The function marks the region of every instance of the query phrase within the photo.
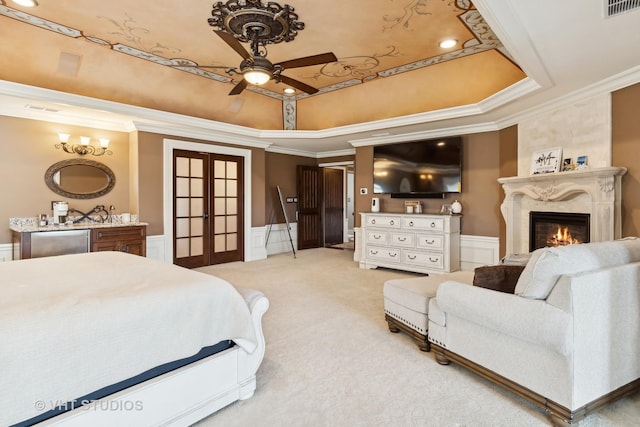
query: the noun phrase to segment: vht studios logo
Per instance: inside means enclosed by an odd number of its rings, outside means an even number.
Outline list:
[[[128,400],[81,400],[65,401],[53,400],[51,401],[39,400],[34,403],[35,408],[39,411],[54,410],[70,411],[80,407],[84,410],[107,411],[141,411],[143,408],[143,402],[138,400],[134,401]]]

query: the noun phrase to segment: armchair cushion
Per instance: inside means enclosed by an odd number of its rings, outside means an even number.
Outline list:
[[[514,293],[514,290],[519,277],[525,266],[513,265],[493,265],[475,268],[474,273],[473,285],[506,293]]]
[[[533,252],[531,258],[522,272],[515,287],[515,293],[525,298],[538,299],[546,299],[561,275],[590,271],[605,267],[614,266],[640,261],[640,238],[627,238],[621,240],[572,245],[549,248],[540,248]]]

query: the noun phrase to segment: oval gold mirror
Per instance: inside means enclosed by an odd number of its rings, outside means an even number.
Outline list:
[[[105,165],[96,161],[81,159],[72,159],[58,162],[51,166],[45,173],[45,181],[48,187],[57,194],[67,197],[77,199],[87,199],[99,197],[107,193],[112,190],[115,184],[115,176],[111,169]]]

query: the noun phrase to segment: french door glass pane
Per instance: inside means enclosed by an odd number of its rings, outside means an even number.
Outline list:
[[[226,163],[227,169],[226,174],[226,178],[231,179],[237,179],[237,163],[234,161],[229,161],[227,162]]]
[[[180,239],[176,239],[176,256],[177,258],[181,258],[189,256],[189,239],[187,238],[184,238]]]
[[[204,175],[204,164],[202,159],[198,159],[192,158],[191,161],[191,169],[190,176],[193,177],[197,177],[202,178]]]
[[[187,178],[177,178],[176,181],[176,197],[188,197],[189,195],[189,179]]]
[[[191,218],[190,222],[191,226],[191,234],[194,235],[203,235],[204,231],[204,221],[202,217],[194,217],[196,218]]]
[[[176,216],[179,217],[184,217],[189,216],[189,206],[190,202],[188,198],[185,198],[181,199],[177,199],[176,202]]]
[[[175,175],[178,176],[188,176],[189,174],[189,159],[187,158],[179,157],[177,158],[176,159],[176,166]]]
[[[176,221],[176,236],[177,238],[188,237],[189,235],[189,219],[185,218],[177,218]]]
[[[214,160],[214,169],[213,174],[214,178],[222,178],[222,179],[226,178],[225,163],[224,161],[220,160]]]
[[[204,254],[203,239],[202,237],[194,237],[190,239],[191,243],[191,248],[190,255],[193,256],[198,256]]]
[[[214,194],[219,197],[221,197],[225,196],[225,182],[227,182],[223,179],[215,179],[214,182]]]
[[[195,178],[191,179],[191,194],[189,194],[193,197],[201,197],[204,195],[203,190],[203,179],[198,178]]]

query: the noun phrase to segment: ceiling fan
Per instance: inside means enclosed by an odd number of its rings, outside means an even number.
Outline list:
[[[319,90],[300,81],[282,74],[285,69],[304,67],[328,63],[337,61],[337,57],[331,52],[284,61],[274,64],[266,58],[266,44],[293,41],[299,30],[304,29],[304,24],[297,21],[298,15],[293,13],[294,9],[287,5],[283,6],[270,1],[266,7],[258,0],[230,0],[225,3],[219,2],[213,5],[212,17],[208,21],[211,26],[218,27],[214,32],[243,58],[238,68],[232,67],[208,66],[200,66],[204,68],[225,68],[227,73],[242,74],[243,78],[231,91],[228,95],[236,95],[241,93],[249,84],[256,85],[264,84],[272,79],[278,83],[283,83],[309,94],[316,94]],[[249,42],[251,46],[251,53],[245,49],[241,42]]]

